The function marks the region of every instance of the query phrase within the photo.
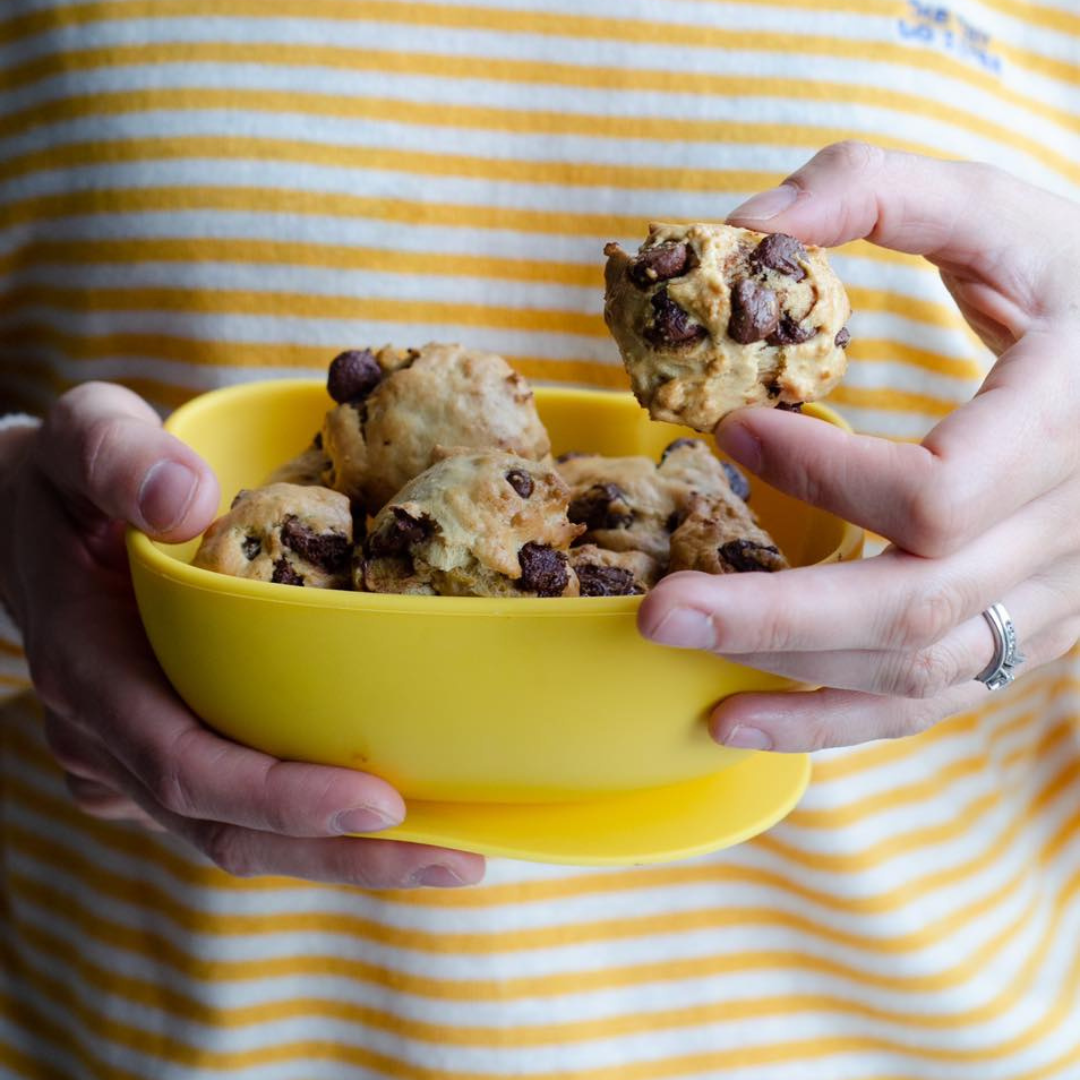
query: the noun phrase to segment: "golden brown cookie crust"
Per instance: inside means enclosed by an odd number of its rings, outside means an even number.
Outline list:
[[[641,595],[653,587],[660,578],[662,571],[661,563],[641,550],[613,551],[590,544],[570,548],[569,557],[570,563],[578,578],[581,596]]]
[[[403,355],[384,348],[377,356],[384,377],[361,401],[340,404],[328,413],[323,430],[324,447],[332,463],[324,481],[365,507],[369,513],[376,513],[403,486],[430,466],[444,449],[499,449],[537,461],[548,455],[551,443],[536,410],[533,394],[523,377],[496,354],[434,343]]]
[[[611,457],[584,455],[570,457],[556,466],[570,488],[570,519],[587,527],[581,540],[612,552],[643,552],[662,567],[667,566],[671,533],[689,510],[691,499],[697,495],[732,495],[729,474],[702,439],[678,439],[666,448],[659,464],[644,456]]]
[[[743,406],[793,404],[815,400],[827,395],[845,374],[849,302],[844,288],[827,263],[824,250],[780,234],[765,234],[721,224],[653,224],[637,256],[631,256],[616,243],[607,244],[605,320],[617,343],[637,397],[655,419],[684,424],[700,431],[711,431],[725,415]]]
[[[577,582],[566,557],[566,550],[583,529],[567,520],[568,490],[556,471],[542,463],[499,451],[459,452],[446,457],[406,484],[378,513],[369,532],[362,574],[364,587],[369,591],[431,593],[446,595],[500,596],[577,595]]]
[[[277,482],[262,488],[240,491],[229,511],[207,529],[192,565],[237,577],[317,588],[349,588],[353,527],[349,501],[344,495],[326,488]]]
[[[753,571],[774,571],[787,568],[789,564],[770,535],[758,525],[755,517],[743,501],[732,495],[694,496],[685,518],[671,536],[669,571],[694,570],[712,574],[723,574]]]

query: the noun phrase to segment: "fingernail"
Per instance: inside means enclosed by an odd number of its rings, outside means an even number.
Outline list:
[[[739,219],[769,220],[789,208],[797,197],[798,191],[793,185],[783,184],[777,187],[755,195],[743,203],[728,215],[728,220]]]
[[[144,522],[155,532],[166,532],[182,520],[194,496],[198,481],[196,474],[186,466],[174,461],[162,460],[152,466],[144,476],[138,495],[138,507]]]
[[[727,747],[754,750],[769,750],[773,748],[773,740],[769,734],[757,728],[741,725],[737,725],[718,741]]]
[[[343,834],[352,833],[373,832],[401,824],[401,817],[371,806],[361,806],[342,811],[335,816],[331,824],[332,831]]]
[[[675,608],[666,615],[649,635],[650,639],[658,643],[682,648],[711,649],[715,646],[715,630],[711,619],[697,609]]]
[[[413,885],[435,887],[458,887],[466,884],[465,880],[449,867],[442,865],[432,865],[420,869],[411,876],[410,881]]]
[[[720,447],[740,464],[752,472],[760,471],[762,460],[762,449],[760,441],[741,423],[731,421],[721,425],[716,432],[716,438]]]

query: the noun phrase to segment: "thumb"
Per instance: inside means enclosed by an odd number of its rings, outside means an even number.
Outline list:
[[[190,448],[163,430],[157,414],[146,402],[124,387],[92,381],[63,394],[47,416],[36,442],[35,463],[65,498],[69,510],[86,521],[104,518],[122,520],[163,541],[178,542],[194,537],[208,525],[216,514],[220,495],[218,483],[208,465]]]
[[[1075,235],[1080,220],[1075,203],[1027,184],[990,165],[975,162],[945,161],[885,150],[862,142],[842,142],[826,147],[774,189],[756,195],[729,214],[728,222],[759,231],[789,233],[804,241],[830,248],[861,237],[883,247],[925,256],[956,282],[981,283],[969,301],[1018,339],[1035,313],[1069,307],[1074,298],[1057,280],[1064,277],[1073,289],[1074,245],[1062,244],[1062,238]],[[1067,274],[1060,261],[1069,258]]]

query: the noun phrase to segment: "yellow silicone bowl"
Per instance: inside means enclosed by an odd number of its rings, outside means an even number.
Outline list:
[[[142,618],[155,653],[172,684],[195,713],[220,733],[279,757],[352,767],[378,773],[408,799],[460,803],[565,803],[687,782],[719,773],[747,755],[715,745],[706,732],[705,717],[720,697],[745,690],[796,689],[798,685],[715,657],[651,644],[637,634],[634,618],[641,598],[499,599],[375,595],[288,587],[222,576],[188,565],[198,542],[163,546],[134,531],[129,534],[131,568]],[[258,486],[273,467],[308,446],[329,404],[322,381],[290,380],[247,384],[205,394],[176,411],[166,426],[207,460],[221,480],[224,508],[239,488]],[[643,454],[656,459],[671,439],[694,432],[652,421],[628,394],[539,388],[535,397],[557,453],[573,449],[616,455]],[[750,501],[793,565],[859,557],[861,530],[755,482]],[[805,410],[829,423],[843,422],[823,406]]]

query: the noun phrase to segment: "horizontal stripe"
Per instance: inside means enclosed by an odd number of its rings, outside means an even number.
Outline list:
[[[190,86],[232,83],[270,86],[284,77],[292,80],[291,90],[313,89],[304,72],[337,72],[350,74],[338,87],[339,97],[354,96],[365,72],[384,76],[383,90],[404,98],[404,86],[424,79],[427,99],[439,97],[428,84],[437,79],[449,101],[462,101],[464,90],[483,101],[492,91],[491,83],[527,88],[528,96],[510,98],[534,109],[538,101],[532,89],[539,86],[567,112],[580,112],[592,101],[608,113],[615,101],[624,113],[629,103],[647,93],[662,112],[665,104],[696,97],[695,112],[710,111],[747,98],[847,104],[853,117],[865,106],[954,123],[972,121],[974,129],[1013,145],[1016,129],[1029,125],[1028,135],[1049,136],[1048,124],[1066,136],[1073,131],[1077,112],[1061,106],[1059,94],[1042,98],[993,81],[978,87],[949,75],[936,77],[937,96],[912,83],[909,65],[868,61],[857,48],[824,67],[808,52],[768,52],[734,47],[715,60],[649,43],[628,48],[617,43],[593,45],[584,53],[570,39],[559,49],[539,39],[516,38],[512,56],[502,39],[441,35],[418,39],[412,31],[384,25],[375,42],[362,24],[322,36],[286,34],[263,18],[256,22],[203,25],[193,21],[142,24],[142,41],[132,41],[132,33],[101,33],[63,42],[63,51],[40,49],[11,57],[5,68],[7,85],[13,90],[8,109],[40,99],[29,92],[53,94],[50,82],[57,73],[81,75],[80,83],[89,93],[104,90],[143,66],[152,67],[163,85],[177,85],[177,76],[187,72]],[[555,88],[568,88],[583,94],[576,100],[551,94]]]
[[[74,972],[82,984],[110,997],[127,1000],[142,1014],[148,1006],[188,1022],[228,1031],[311,1018],[393,1032],[401,1038],[450,1046],[521,1049],[620,1037],[647,1029],[659,1037],[664,1031],[718,1023],[736,1023],[750,1019],[801,1013],[817,1013],[911,1028],[913,1032],[952,1031],[979,1023],[998,1022],[1015,1006],[1026,987],[1014,985],[998,993],[994,1002],[959,1014],[876,1006],[868,1000],[826,993],[816,996],[793,993],[726,1001],[706,1000],[693,1007],[657,1009],[585,1021],[516,1025],[511,1033],[504,1027],[458,1026],[443,1012],[443,1022],[427,1022],[327,996],[299,996],[254,1007],[210,1008],[189,995],[169,990],[144,979],[119,976],[72,949],[72,943],[29,923],[20,923],[19,930],[26,947],[66,968],[75,956]],[[1055,926],[1043,934],[1043,955],[1060,927]],[[1021,1049],[1032,1041],[1030,1029],[1016,1040]],[[759,965],[734,966],[733,971],[752,971]],[[280,1026],[276,1038],[283,1038]]]
[[[27,979],[37,998],[58,1004],[79,1019],[80,1024],[112,1043],[150,1059],[215,1068],[255,1068],[261,1064],[332,1055],[339,1063],[380,1069],[385,1059],[364,1046],[323,1039],[308,1039],[290,1044],[263,1047],[246,1053],[217,1052],[187,1044],[163,1034],[147,1032],[115,1018],[103,1016],[98,1008],[77,997],[69,983],[36,970]],[[579,1071],[577,1075],[596,1079],[627,1076],[646,1078],[678,1075],[693,1061],[693,1068],[728,1068],[775,1060],[810,1061],[838,1053],[865,1051],[887,1052],[907,1060],[931,1060],[968,1063],[990,1061],[996,1048],[928,1049],[886,1037],[862,1034],[858,1035],[824,1035],[814,1038],[772,1040],[762,1045],[742,1044],[736,1049],[716,1049],[696,1054],[665,1055],[655,1060],[636,1060],[633,1065],[597,1066]],[[389,1075],[468,1078],[492,1075],[487,1070],[437,1069],[409,1063],[396,1056]],[[1073,957],[1071,982],[1075,988],[1080,961]],[[1074,1043],[1066,1053],[1074,1061],[1080,1051]],[[532,1062],[527,1075],[545,1076]],[[1017,1077],[1033,1075],[1025,1071],[1012,1074]],[[1070,1006],[1058,1004],[1059,1013]]]
[[[149,905],[176,926],[217,937],[233,934],[262,935],[321,927],[324,932],[358,935],[369,941],[440,953],[445,950],[489,954],[499,951],[545,948],[593,939],[599,934],[603,940],[673,932],[669,916],[612,919],[606,922],[531,928],[505,934],[492,930],[483,933],[436,931],[429,933],[415,926],[400,928],[374,923],[367,917],[330,912],[287,912],[261,918],[237,913],[215,912],[212,920],[179,904],[172,896],[145,882],[137,889],[120,874],[105,872],[91,865],[77,852],[54,841],[55,854],[33,843],[34,832],[27,832],[22,843],[17,842],[21,830],[11,830],[18,848],[29,842],[27,853],[65,873],[78,872],[87,885],[102,895]],[[796,904],[790,912],[744,910],[741,906],[680,911],[677,927],[679,933],[742,922],[793,928],[842,946],[866,950],[871,954],[893,955],[953,938],[971,915],[965,906],[914,931],[884,938],[858,932],[847,919],[828,926],[803,916],[804,907]],[[1067,763],[1025,812],[1002,815],[1003,833],[993,841],[999,853],[1015,843],[1026,823],[1038,817],[1040,808],[1054,799],[1076,771],[1075,763]],[[781,854],[790,866],[799,866],[801,852],[791,859],[772,833],[754,842],[758,851]],[[34,805],[34,795],[14,779],[11,784],[25,806]],[[229,882],[224,876],[199,868],[198,875],[206,884]],[[918,882],[910,881],[902,890],[905,905],[918,895]],[[813,892],[794,882],[783,890],[813,899]],[[829,896],[822,896],[821,912],[829,911]],[[979,811],[992,800],[983,798],[973,805]],[[956,884],[955,866],[948,866],[952,886]],[[869,870],[875,862],[862,860],[861,871]],[[853,875],[860,871],[860,863],[846,868]],[[93,827],[93,822],[79,825],[83,832]],[[910,832],[896,841],[908,841]],[[135,850],[146,850],[144,841]],[[1002,806],[1002,792],[995,792]],[[863,903],[860,910],[874,910]],[[110,830],[100,829],[106,839]],[[50,817],[59,811],[50,807]]]
[[[740,49],[841,58],[852,55],[948,76],[1014,100],[1028,101],[1027,96],[1000,84],[999,80],[954,57],[928,49],[915,49],[893,41],[873,40],[863,28],[880,32],[893,20],[837,20],[831,24],[829,35],[812,33],[802,28],[796,33],[722,27],[704,18],[693,25],[655,19],[658,9],[649,9],[654,18],[605,18],[580,14],[576,11],[503,11],[477,5],[454,4],[363,2],[279,0],[270,5],[253,0],[231,0],[227,3],[187,0],[125,1],[71,5],[50,13],[30,13],[0,21],[0,43],[6,44],[62,26],[70,27],[103,20],[170,17],[193,18],[203,14],[229,18],[257,17],[339,21],[348,24],[371,21],[437,30],[473,29],[506,34],[617,42],[624,45],[665,44],[695,51]],[[1076,66],[1013,47],[1008,53],[1013,62],[1072,84],[1077,81]]]
[[[905,111],[925,116],[918,138],[901,136],[892,109],[881,110],[869,99],[882,96],[880,91],[851,88],[856,105],[843,127],[828,126],[823,119],[836,111],[830,102],[818,120],[809,102],[798,124],[783,124],[765,114],[743,121],[737,112],[728,118],[690,119],[666,116],[592,114],[446,103],[433,104],[382,97],[365,97],[240,88],[214,89],[191,86],[174,89],[137,88],[33,104],[22,112],[0,117],[0,137],[22,139],[35,128],[53,125],[52,142],[66,128],[79,130],[85,120],[153,112],[179,134],[194,135],[195,113],[243,111],[250,118],[262,112],[274,115],[276,129],[292,127],[295,121],[317,117],[362,122],[365,143],[401,146],[403,140],[391,125],[422,127],[428,139],[438,127],[501,133],[516,143],[531,135],[541,149],[547,140],[561,136],[560,150],[574,154],[573,137],[624,141],[629,150],[650,142],[658,145],[637,151],[640,157],[663,157],[665,144],[674,143],[680,159],[685,157],[687,144],[804,147],[807,156],[821,146],[848,138],[866,138],[885,148],[936,157],[994,158],[996,146],[1010,147],[1075,183],[1080,180],[1076,158],[1042,141],[1003,126],[996,120],[925,102]],[[308,135],[313,141],[328,137],[336,130],[324,122],[325,136],[316,128]],[[788,96],[801,98],[806,90],[795,85]],[[377,138],[378,128],[387,128],[387,139]],[[779,103],[773,110],[778,116],[785,111]],[[14,144],[7,153],[19,153]]]

